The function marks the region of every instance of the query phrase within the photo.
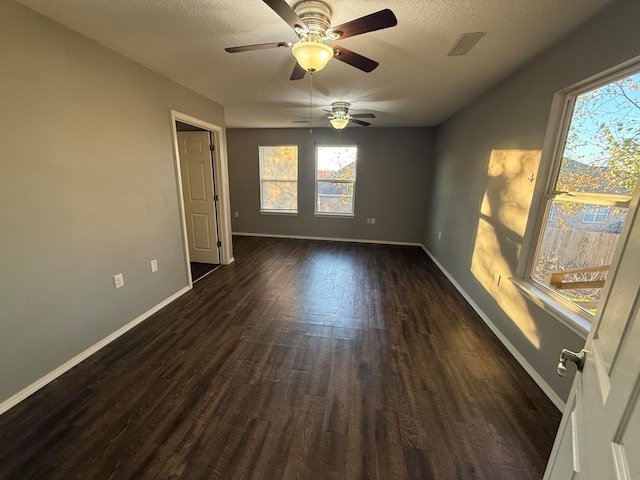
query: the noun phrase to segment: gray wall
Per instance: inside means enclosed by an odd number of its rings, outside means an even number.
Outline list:
[[[527,222],[522,251],[524,228],[515,230],[504,215],[504,205],[495,206],[489,218],[482,218],[480,211],[486,191],[497,185],[488,172],[489,162],[493,151],[523,152],[538,156],[542,147],[554,93],[640,54],[640,31],[636,20],[640,17],[640,1],[618,2],[497,86],[440,126],[437,131],[436,164],[423,243],[456,281],[551,388],[564,400],[567,396],[571,383],[570,379],[559,379],[554,371],[561,348],[580,349],[585,341],[530,302],[525,302],[508,280],[496,288],[474,270],[474,260],[482,262],[487,273],[500,270],[504,277],[522,272],[527,251],[527,239],[532,236],[545,187],[544,181],[550,168],[548,162],[540,165],[532,201],[524,203],[520,213]],[[479,232],[495,234],[493,245],[484,238],[483,249],[478,250]],[[438,232],[442,232],[442,239],[438,241]]]
[[[0,55],[6,68],[0,69],[1,108],[0,177],[0,403],[187,285],[170,132],[170,108],[223,127],[225,117],[222,107],[10,1],[0,2]],[[622,0],[440,126],[434,154],[434,129],[386,129],[350,127],[340,134],[330,129],[315,129],[312,137],[305,128],[280,130],[230,130],[228,134],[232,210],[241,214],[233,220],[233,230],[241,232],[423,243],[558,395],[565,399],[571,382],[555,377],[555,360],[561,347],[579,348],[584,341],[537,308],[511,292],[506,281],[495,291],[471,272],[484,196],[491,181],[486,172],[492,150],[541,150],[553,92],[640,54],[640,37],[634,20],[640,16],[640,3]],[[313,144],[360,143],[355,220],[313,217]],[[299,216],[293,217],[259,215],[258,146],[295,143],[300,147]],[[493,217],[496,239],[493,251],[508,252],[495,262],[504,275],[521,268],[520,237]],[[536,181],[533,203],[523,214],[535,218],[544,184]],[[112,275],[123,272],[126,287],[115,291]],[[161,270],[151,275],[148,261],[156,257]],[[549,165],[541,165],[538,177],[543,179]],[[523,329],[518,315],[527,316],[528,327]],[[366,217],[376,217],[377,225],[366,225]]]
[[[0,93],[0,165],[0,265],[0,403],[188,285],[174,169],[170,109],[175,110],[224,127],[224,108],[59,25],[9,0],[0,4]],[[113,275],[123,272],[126,286],[115,291]],[[150,274],[149,260],[158,259],[159,272]]]
[[[286,129],[228,129],[227,133],[233,231],[247,233],[340,238],[408,243],[421,243],[426,209],[427,190],[425,184],[432,159],[434,129],[422,128],[381,128],[351,126],[340,132],[327,128],[314,128],[311,136],[308,128]],[[314,217],[314,191],[315,145],[359,144],[355,199],[355,219]],[[299,216],[265,215],[259,213],[259,167],[258,146],[263,145],[283,145],[298,144],[299,166],[298,202]],[[366,219],[372,217],[376,219],[376,225],[367,224]],[[240,214],[238,218],[233,217],[235,210]]]

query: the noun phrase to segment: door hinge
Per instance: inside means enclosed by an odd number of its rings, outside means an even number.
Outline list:
[[[215,147],[213,143],[211,143],[210,146],[210,148],[209,148],[211,152],[214,152],[215,151]]]
[[[218,241],[217,244],[218,247],[220,248],[222,245],[221,241]]]
[[[217,194],[214,194],[213,198],[214,200],[214,202],[218,202],[219,199]]]

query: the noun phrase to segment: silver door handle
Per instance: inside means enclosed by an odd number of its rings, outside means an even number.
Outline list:
[[[567,372],[566,362],[569,360],[575,363],[577,367],[577,370],[581,372],[583,369],[586,355],[586,351],[583,349],[578,353],[576,353],[566,349],[563,349],[561,353],[559,362],[557,367],[557,371],[558,375],[562,377],[566,376]]]

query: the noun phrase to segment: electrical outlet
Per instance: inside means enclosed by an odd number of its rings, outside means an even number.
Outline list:
[[[156,259],[150,261],[150,265],[151,271],[152,273],[157,271],[158,269],[158,264]]]
[[[120,288],[124,286],[124,281],[122,272],[114,276],[114,281],[115,287],[116,289]]]
[[[239,213],[240,212],[236,211],[235,210],[234,215],[237,219],[239,217]]]
[[[367,218],[366,220],[367,224],[370,224],[371,222],[371,218]]]
[[[376,222],[376,221],[375,217],[372,217],[371,220],[371,224],[375,224]]]

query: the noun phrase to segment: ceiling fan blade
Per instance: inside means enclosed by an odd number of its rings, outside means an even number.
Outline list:
[[[374,114],[370,113],[362,113],[360,114],[355,114],[349,115],[353,118],[376,118]]]
[[[292,29],[296,30],[296,28],[306,30],[306,27],[295,11],[291,7],[285,0],[263,0],[267,5],[289,25]]]
[[[379,63],[361,55],[338,46],[334,46],[334,58],[357,68],[368,73],[375,69],[379,64]]]
[[[276,48],[281,47],[288,48],[292,46],[292,42],[287,41],[285,42],[276,42],[260,44],[231,47],[225,48],[225,51],[229,53],[236,53],[248,51]]]
[[[367,122],[366,122],[356,119],[352,118],[350,121],[354,123],[358,124],[362,126],[368,126],[371,124]]]
[[[385,9],[380,11],[373,13],[351,21],[331,28],[327,32],[327,34],[337,33],[340,39],[346,38],[362,34],[395,26],[397,25],[397,19],[394,14],[390,9]]]
[[[296,61],[295,65],[290,77],[290,80],[298,80],[303,79],[306,73],[306,70],[301,67],[297,61]]]

